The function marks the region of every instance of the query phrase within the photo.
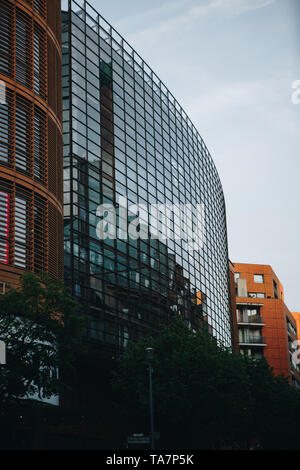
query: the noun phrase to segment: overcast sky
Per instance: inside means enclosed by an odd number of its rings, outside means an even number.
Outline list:
[[[291,311],[300,311],[300,252],[299,245],[300,223],[299,203],[300,199],[300,106],[292,103],[292,83],[300,78],[300,0],[150,0],[90,0],[90,4],[123,36],[153,69],[178,100],[202,136],[213,157],[221,178],[226,199],[229,247],[231,261],[271,265],[284,286],[286,303]]]

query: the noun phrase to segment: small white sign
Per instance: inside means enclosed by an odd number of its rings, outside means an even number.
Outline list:
[[[150,438],[146,436],[142,436],[144,437],[128,437],[127,439],[127,443],[130,444],[150,444]]]
[[[6,363],[6,346],[4,342],[0,340],[0,365],[5,365]]]

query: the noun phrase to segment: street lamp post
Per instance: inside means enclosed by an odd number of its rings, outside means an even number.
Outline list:
[[[154,427],[153,406],[153,402],[152,381],[152,376],[153,370],[152,366],[153,360],[153,348],[150,347],[145,349],[146,355],[146,360],[148,364],[149,376],[149,393],[150,415],[150,434],[151,444],[151,448],[153,451],[155,447],[154,442]]]

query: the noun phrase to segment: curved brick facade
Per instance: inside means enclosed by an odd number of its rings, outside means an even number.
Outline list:
[[[0,69],[1,91],[0,116],[0,281],[6,286],[15,284],[19,276],[25,270],[34,272],[47,271],[56,276],[62,276],[62,120],[61,93],[61,0],[32,0],[22,1],[0,0]]]

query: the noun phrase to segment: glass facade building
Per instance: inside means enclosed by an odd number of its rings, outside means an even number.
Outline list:
[[[65,278],[90,316],[89,340],[116,348],[126,347],[128,341],[148,332],[157,331],[162,323],[171,319],[176,312],[194,329],[206,326],[218,340],[227,346],[231,345],[229,278],[225,204],[221,183],[211,156],[201,137],[179,104],[160,80],[141,58],[128,44],[86,1],[69,1],[69,12],[63,12],[63,91]]]

